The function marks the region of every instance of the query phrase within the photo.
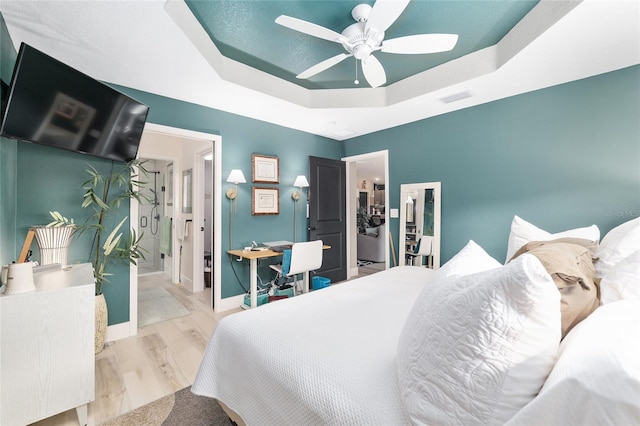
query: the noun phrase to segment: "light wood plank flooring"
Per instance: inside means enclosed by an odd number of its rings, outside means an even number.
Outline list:
[[[189,311],[189,315],[140,328],[137,336],[109,343],[101,353],[96,356],[96,400],[88,405],[89,425],[96,425],[191,385],[195,378],[196,373],[210,335],[220,319],[231,313],[240,311],[240,308],[220,314],[213,312],[209,305],[210,289],[194,294],[182,287],[171,284],[169,277],[163,274],[139,276],[139,288],[161,286],[175,296]],[[39,426],[77,426],[78,422],[75,410],[71,410],[33,424]],[[358,278],[384,269],[384,263],[374,263],[359,268]]]
[[[214,313],[209,305],[210,289],[194,294],[179,286],[173,285],[167,275],[158,274],[140,277],[139,282],[140,289],[146,286],[161,286],[177,298],[190,311],[189,315],[140,328],[137,336],[132,337],[107,344],[104,350],[96,356],[96,384],[95,401],[89,404],[88,410],[89,424],[95,425],[182,389],[193,383],[201,359],[210,336],[218,321],[227,314],[239,311],[240,308],[220,314]],[[34,424],[40,426],[77,426],[78,422],[75,410],[71,410]]]

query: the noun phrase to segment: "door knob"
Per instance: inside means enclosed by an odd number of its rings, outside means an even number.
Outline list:
[[[200,231],[204,231],[204,227],[200,227]]]

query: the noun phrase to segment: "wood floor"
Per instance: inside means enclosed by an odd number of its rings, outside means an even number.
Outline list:
[[[241,310],[240,308],[220,314],[214,313],[209,305],[210,289],[200,293],[192,294],[184,288],[172,284],[167,276],[162,274],[139,277],[139,287],[152,286],[161,286],[177,298],[190,311],[189,315],[147,326],[138,330],[139,335],[107,344],[102,352],[96,356],[96,369],[95,401],[89,404],[88,410],[89,424],[95,425],[182,389],[193,383],[201,359],[210,336],[217,323],[224,315]],[[78,422],[74,409],[34,424],[40,426],[77,426]]]
[[[209,306],[210,289],[194,294],[179,286],[171,284],[169,277],[163,274],[139,277],[139,287],[160,286],[164,288],[177,298],[189,311],[189,315],[140,328],[137,336],[109,343],[101,353],[96,356],[96,369],[95,401],[89,404],[88,411],[89,425],[96,425],[191,385],[195,378],[196,373],[210,335],[221,318],[240,309],[228,311],[222,314],[215,313]],[[39,426],[77,426],[78,422],[75,410],[71,410],[33,424]],[[359,268],[359,277],[384,269],[384,264],[374,264]]]

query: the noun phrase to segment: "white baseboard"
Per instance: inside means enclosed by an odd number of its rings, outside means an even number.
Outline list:
[[[191,278],[187,277],[184,275],[181,276],[181,280],[180,282],[184,288],[193,293],[194,286],[193,285],[193,281]]]
[[[214,311],[218,313],[237,308],[244,303],[244,294],[239,295],[221,299],[218,304],[217,302],[214,307]]]
[[[105,341],[108,342],[119,340],[130,337],[136,335],[137,330],[131,330],[130,323],[128,320],[127,322],[111,325],[107,327]]]

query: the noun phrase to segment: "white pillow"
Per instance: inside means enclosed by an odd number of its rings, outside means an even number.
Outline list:
[[[637,250],[640,250],[640,217],[635,219],[628,221],[614,228],[605,235],[596,251],[596,257],[599,259],[595,262],[596,276],[603,278],[608,270]]]
[[[548,241],[560,238],[577,238],[586,239],[590,241],[598,242],[600,238],[600,230],[595,224],[587,227],[573,229],[553,234],[543,230],[515,215],[512,222],[508,243],[507,254],[505,263],[509,261],[518,250],[527,243],[531,241]]]
[[[640,300],[640,249],[627,257],[610,269],[602,279],[600,286],[601,288],[601,304],[611,303],[619,300],[634,299]]]
[[[496,268],[502,265],[487,253],[484,249],[471,239],[460,251],[440,268],[437,271],[438,275],[447,276],[461,276]]]
[[[640,300],[625,300],[602,306],[571,330],[561,343],[557,362],[536,399],[528,405],[509,421],[508,425],[569,425],[640,425],[640,313]]]
[[[418,297],[401,333],[397,353],[397,363],[399,383],[406,409],[414,424],[502,424],[536,396],[555,361],[561,337],[560,295],[552,279],[535,256],[525,253],[505,266],[465,276],[433,276],[441,279],[440,285],[427,285]]]

